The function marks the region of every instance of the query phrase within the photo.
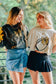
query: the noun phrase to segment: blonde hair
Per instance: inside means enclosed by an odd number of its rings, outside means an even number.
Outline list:
[[[42,11],[38,13],[37,14],[36,16],[38,17],[38,15],[42,16],[43,16],[45,21],[49,27],[53,29],[53,24],[51,14],[50,16],[49,12],[45,11]]]

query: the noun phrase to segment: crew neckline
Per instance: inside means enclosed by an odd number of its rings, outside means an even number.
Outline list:
[[[18,23],[14,25],[11,26],[16,27],[20,24]]]
[[[36,26],[36,29],[38,27],[39,29],[46,30],[52,30],[54,29],[48,28],[42,28],[39,26]]]

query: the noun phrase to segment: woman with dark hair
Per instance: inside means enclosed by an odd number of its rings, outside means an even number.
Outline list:
[[[7,20],[7,24],[6,24],[1,27],[0,28],[0,47],[1,47],[5,46],[7,49],[7,53],[6,64],[7,68],[9,71],[9,73],[13,81],[13,84],[22,84],[23,82],[24,75],[26,70],[27,65],[27,61],[28,57],[26,52],[27,42],[28,31],[26,26],[22,24],[24,23],[22,23],[23,17],[24,15],[23,10],[18,7],[14,7],[10,10],[9,15]]]
[[[56,32],[53,28],[53,22],[52,24],[51,14],[50,16],[49,12],[45,11],[40,11],[42,12],[38,12],[36,16],[37,22],[38,23],[37,26],[30,30],[32,31],[29,32],[28,45],[30,52],[28,60],[27,66],[30,72],[32,78],[33,84],[39,84],[39,73],[40,71],[45,81],[45,84],[53,84],[53,80],[52,71],[53,70],[49,57],[51,54],[51,53],[55,53],[56,51]]]

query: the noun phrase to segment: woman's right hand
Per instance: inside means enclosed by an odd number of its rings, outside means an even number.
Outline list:
[[[43,53],[43,52],[36,50],[34,51],[38,53]]]

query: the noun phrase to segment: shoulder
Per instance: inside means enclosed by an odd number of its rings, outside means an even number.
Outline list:
[[[7,30],[12,28],[11,25],[7,24],[3,25],[2,28],[3,30]]]
[[[30,30],[30,33],[34,33],[38,31],[39,30],[39,26],[36,26]]]
[[[6,24],[1,27],[4,29],[8,29],[9,28],[10,30],[11,26],[12,25]]]
[[[2,26],[3,28],[8,27],[12,27],[8,24],[6,24]]]
[[[51,34],[56,35],[56,30],[54,29],[52,29],[50,30]]]
[[[56,32],[54,29],[47,29],[44,31],[52,37]]]
[[[56,31],[55,29],[48,29],[49,31],[55,33]]]

